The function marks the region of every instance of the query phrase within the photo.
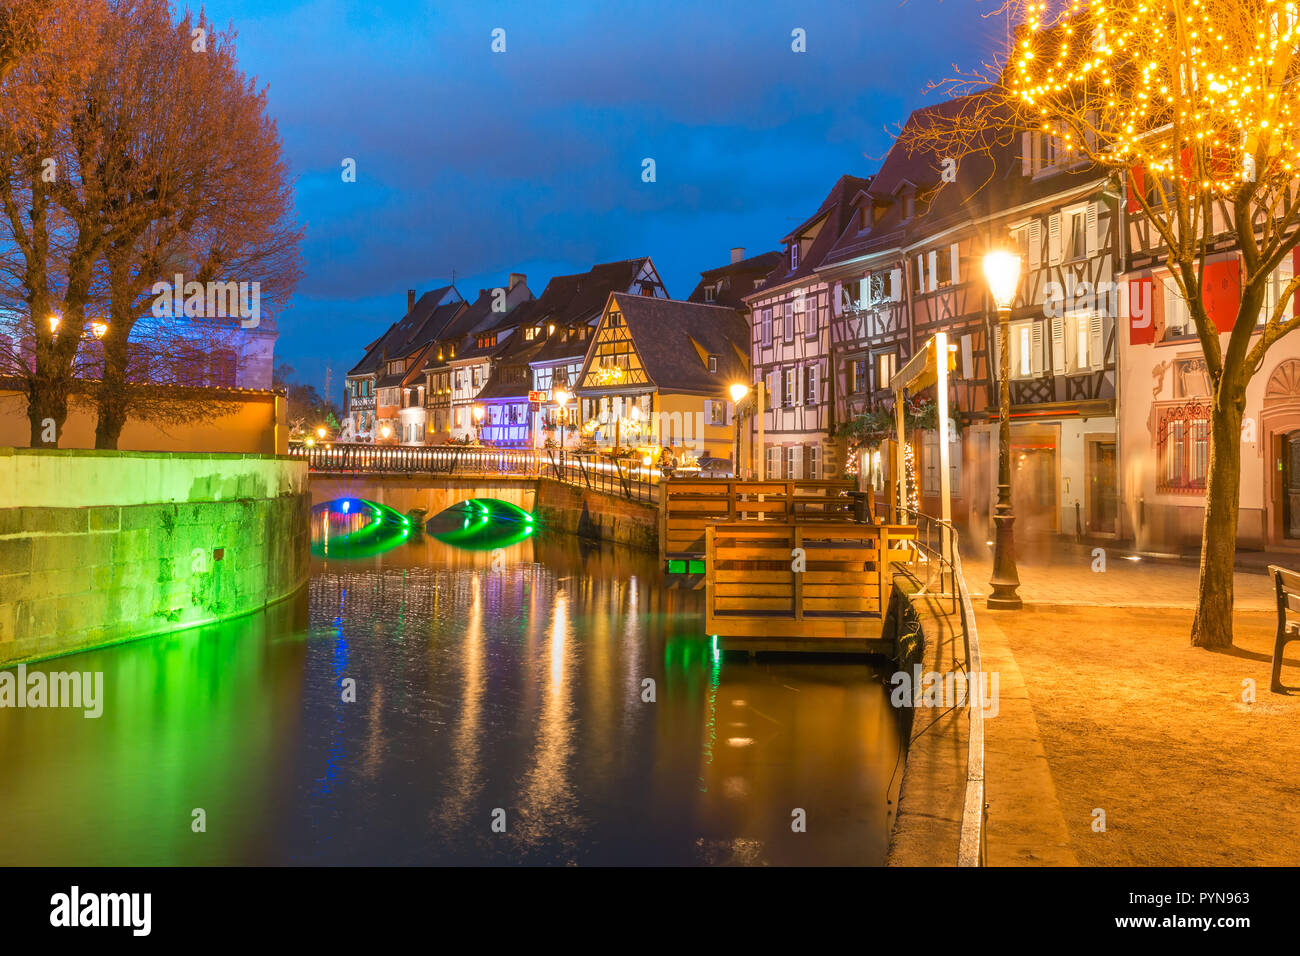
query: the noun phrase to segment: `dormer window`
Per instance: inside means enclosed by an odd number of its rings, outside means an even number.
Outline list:
[[[914,194],[910,192],[903,196],[903,220],[911,220],[915,215],[916,203]]]
[[[717,355],[711,354],[708,357],[708,369],[710,373],[716,373],[717,369],[718,359]]]
[[[709,303],[716,301],[716,286],[712,285],[707,285],[704,289],[704,302]]]
[[[799,241],[795,240],[790,247],[790,255],[791,269],[794,270],[798,269],[799,265]]]

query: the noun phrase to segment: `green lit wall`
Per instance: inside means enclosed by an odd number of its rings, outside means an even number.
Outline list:
[[[270,456],[128,455],[59,451],[44,453],[23,450],[13,499],[0,502],[0,667],[237,617],[289,596],[307,581],[310,558],[310,499],[304,462]],[[52,506],[59,482],[74,474],[85,483],[64,488],[67,507]],[[172,500],[139,501],[150,494],[171,496]],[[150,481],[131,483],[128,476],[145,473]]]

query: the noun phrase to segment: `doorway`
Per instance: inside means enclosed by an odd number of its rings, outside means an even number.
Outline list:
[[[1117,532],[1118,505],[1117,484],[1117,447],[1114,439],[1104,438],[1087,440],[1087,477],[1086,496],[1087,526],[1089,533],[1111,535]]]
[[[1296,430],[1282,436],[1282,498],[1283,536],[1289,540],[1300,540],[1300,430]]]

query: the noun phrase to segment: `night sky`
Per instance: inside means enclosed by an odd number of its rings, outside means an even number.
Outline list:
[[[405,289],[429,290],[451,279],[468,299],[513,271],[525,273],[535,295],[552,275],[584,271],[593,263],[650,254],[673,297],[688,297],[702,270],[726,263],[732,246],[745,246],[750,256],[776,247],[781,236],[812,213],[840,175],[873,173],[907,111],[937,99],[925,85],[952,74],[952,63],[977,67],[1005,36],[995,0],[836,0],[713,2],[678,0],[385,2],[216,0],[205,7],[218,26],[234,21],[243,70],[269,86],[269,98],[296,181],[299,218],[305,223],[304,274],[291,309],[282,316],[277,358],[294,366],[300,379],[323,389],[326,365],[333,367],[333,399],[340,400],[343,377],[369,343],[405,312]],[[344,183],[339,173],[345,156],[357,161],[357,183]],[[658,182],[642,183],[642,159],[655,158]],[[806,30],[807,53],[791,52],[793,29]],[[491,32],[506,30],[506,53],[491,52]]]

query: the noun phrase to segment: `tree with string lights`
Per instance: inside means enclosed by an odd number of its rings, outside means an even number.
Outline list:
[[[1009,25],[1003,59],[935,85],[969,97],[976,105],[945,135],[958,154],[979,151],[1020,131],[1047,134],[1058,149],[1114,174],[1127,188],[1131,216],[1148,226],[1160,259],[1186,305],[1209,374],[1211,417],[1197,611],[1191,634],[1192,645],[1210,648],[1232,645],[1233,572],[1241,477],[1241,438],[1247,387],[1273,345],[1300,325],[1292,299],[1300,285],[1300,273],[1279,284],[1275,277],[1300,240],[1296,169],[1300,159],[1300,4],[1293,0],[1071,0],[1060,3],[1010,1],[1001,10]],[[1232,324],[1212,319],[1204,295],[1207,258],[1227,239],[1241,256],[1240,299]],[[927,148],[935,148],[936,133],[931,129]]]

